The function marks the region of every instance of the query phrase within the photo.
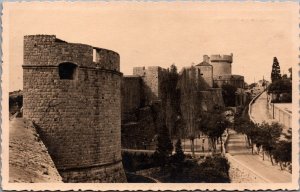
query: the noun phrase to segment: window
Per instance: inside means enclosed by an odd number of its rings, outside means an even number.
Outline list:
[[[76,65],[72,63],[63,63],[59,65],[59,73],[60,79],[70,79],[70,80],[74,79],[76,75],[77,65]]]

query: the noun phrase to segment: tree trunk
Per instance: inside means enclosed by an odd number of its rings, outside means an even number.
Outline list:
[[[214,138],[214,152],[216,152],[217,140],[217,138]]]
[[[191,148],[192,156],[195,157],[194,144],[194,139],[190,139],[191,144]]]
[[[270,159],[273,166],[274,165],[271,153],[270,155]]]
[[[254,146],[252,142],[251,144],[252,156],[254,153]]]
[[[263,159],[264,161],[264,151],[262,151]]]
[[[221,153],[223,153],[223,148],[222,135],[221,137],[221,141],[220,139],[221,143]]]
[[[283,170],[282,166],[282,162],[281,161],[279,162],[281,170]]]
[[[247,136],[248,146],[249,148],[251,145],[250,138]]]

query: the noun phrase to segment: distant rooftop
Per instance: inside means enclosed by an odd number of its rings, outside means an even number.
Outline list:
[[[204,61],[200,63],[195,66],[213,66],[207,62]]]

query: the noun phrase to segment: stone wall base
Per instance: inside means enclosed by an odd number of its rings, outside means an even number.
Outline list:
[[[114,164],[113,164],[97,166],[95,167],[81,168],[76,168],[68,170],[59,170],[59,172],[63,179],[63,182],[68,183],[126,183],[127,179],[123,168],[122,162],[118,162]]]

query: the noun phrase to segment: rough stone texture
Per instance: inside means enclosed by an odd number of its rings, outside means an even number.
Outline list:
[[[122,183],[127,182],[124,170],[121,161],[117,162],[113,162],[113,163],[100,166],[91,167],[87,167],[80,169],[69,170],[62,172],[63,181],[66,182],[71,183],[75,183],[79,181],[82,183],[88,183],[92,181],[98,183]]]
[[[199,100],[201,108],[204,111],[211,111],[213,110],[215,106],[224,106],[224,103],[222,95],[222,90],[219,88],[212,88],[205,91],[201,91],[198,93],[199,97]]]
[[[122,79],[121,91],[122,107],[122,114],[126,112],[130,112],[134,111],[142,106],[143,102],[143,89],[142,78],[139,76],[124,76]]]
[[[126,148],[143,149],[151,147],[153,143],[156,132],[157,133],[154,119],[152,111],[150,107],[145,107],[137,110],[135,114],[136,116],[134,119],[136,121],[129,121],[134,118],[130,119],[128,118],[122,122],[122,148]]]
[[[133,70],[133,76],[124,76],[122,83],[122,147],[125,148],[143,149],[147,148],[148,149],[152,147],[154,138],[159,128],[163,126],[164,120],[169,129],[172,125],[169,123],[175,120],[170,118],[169,122],[167,117],[173,112],[169,111],[163,111],[167,109],[162,102],[162,94],[160,89],[165,77],[168,72],[167,70],[160,67],[154,67],[135,67]],[[197,93],[199,110],[212,111],[215,105],[224,106],[221,88],[212,88],[212,66],[208,64],[209,68],[206,73],[211,75],[206,78],[210,78],[210,85],[206,84],[208,80],[199,75],[196,83],[199,84],[199,90],[195,90]],[[197,69],[197,74],[201,73],[200,68]],[[205,91],[198,91],[203,90]]]
[[[224,106],[224,103],[222,95],[222,89],[220,88],[212,88],[208,90],[211,92],[211,99],[213,103],[218,105],[220,106]]]
[[[125,179],[124,171],[115,172],[117,169],[104,169],[105,166],[112,167],[117,167],[121,158],[121,78],[122,74],[119,71],[119,55],[112,51],[92,47],[87,45],[67,43],[58,39],[54,36],[44,35],[24,36],[24,63],[23,68],[24,88],[23,113],[24,117],[33,120],[38,127],[43,140],[60,173],[63,176],[68,175],[64,180],[72,182],[123,182]],[[60,79],[59,70],[60,64],[66,62],[71,63],[76,65],[74,79]],[[96,174],[105,170],[112,170],[103,181]],[[85,172],[85,177],[77,177],[78,181],[71,176]],[[93,166],[93,171],[85,171]],[[93,49],[95,54],[93,59]]]
[[[241,164],[236,160],[235,160],[234,156],[229,155],[231,154],[226,154],[226,156],[230,164],[229,174],[230,180],[231,178],[231,183],[264,183],[266,182],[264,179],[257,175],[249,169]]]
[[[147,149],[151,148],[155,145],[154,138],[157,133],[157,129],[162,126],[163,119],[157,117],[163,115],[163,108],[161,105],[161,86],[163,81],[166,76],[167,70],[156,66],[146,68],[144,67],[135,67],[133,70],[133,76],[127,76],[123,77],[122,84],[122,143],[122,148]]]
[[[229,84],[234,86],[238,88],[244,88],[244,76],[238,75],[221,75],[217,77],[214,77],[214,81],[215,85],[216,85],[221,88],[223,84]]]
[[[149,102],[150,101],[160,99],[161,93],[160,94],[160,89],[161,83],[162,83],[166,73],[167,73],[167,70],[158,66],[151,66],[146,69],[145,67],[134,67],[133,70],[133,75],[141,76],[143,80],[144,84],[144,86],[145,100]]]
[[[9,121],[9,182],[26,183],[34,182],[37,183],[59,183],[63,181],[57,170],[45,146],[32,123],[32,122],[22,118],[14,118]]]
[[[196,68],[200,69],[200,72],[203,78],[209,87],[213,87],[213,69],[212,65],[203,65],[199,64],[201,65],[196,66]]]

